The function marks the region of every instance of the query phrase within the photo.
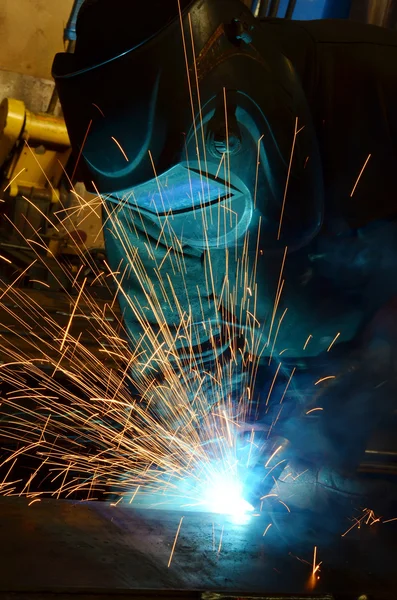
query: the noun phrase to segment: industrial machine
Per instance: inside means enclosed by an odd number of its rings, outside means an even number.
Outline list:
[[[99,203],[93,208],[83,188],[74,180],[71,186],[71,180],[76,159],[72,157],[69,137],[64,120],[59,110],[57,93],[54,89],[47,112],[36,114],[29,110],[23,101],[13,98],[4,98],[0,105],[0,251],[3,256],[2,273],[5,278],[15,276],[15,269],[24,275],[18,285],[41,290],[50,289],[60,292],[70,289],[70,276],[75,276],[87,256],[84,272],[87,276],[103,261],[103,241],[95,243],[87,238],[87,213],[95,213],[97,218],[91,218],[89,229],[94,229],[90,237],[97,240],[100,236],[101,226]],[[76,18],[82,1],[76,2],[65,30],[64,39],[67,51],[72,52],[74,47]],[[78,228],[78,220],[85,222],[84,228]],[[80,219],[70,218],[74,214],[80,214]],[[35,257],[40,259],[33,263]]]
[[[71,195],[68,169],[70,165],[71,151],[69,139],[63,118],[47,113],[35,114],[28,110],[22,101],[7,97],[0,105],[0,178],[1,182],[0,203],[0,250],[5,258],[2,270],[4,276],[10,277],[16,267],[25,273],[20,285],[40,289],[47,287],[59,291],[69,289],[68,274],[77,273],[85,250],[88,262],[92,261],[91,267],[86,265],[86,270],[93,270],[93,265],[104,258],[101,254],[101,247],[89,251],[85,246],[87,239],[86,231],[78,228],[68,216],[79,201],[80,196],[75,192]],[[99,217],[96,224],[96,235],[100,229]],[[32,264],[35,256],[41,257],[39,261]],[[58,259],[64,264],[61,268]]]
[[[43,198],[47,197],[53,203],[59,202],[61,193],[59,187],[62,175],[71,153],[69,140],[65,124],[62,118],[47,114],[36,115],[27,110],[22,101],[7,98],[0,104],[0,162],[4,176],[3,187],[3,195],[8,189],[10,198],[26,196],[30,199]],[[16,208],[15,215],[19,212]]]
[[[2,203],[0,210],[2,214],[0,247],[22,266],[30,257],[29,240],[35,243],[46,240],[48,249],[44,254],[50,261],[52,252],[59,248],[59,237],[53,214],[67,204],[68,194],[62,181],[71,152],[69,139],[63,118],[47,114],[34,114],[26,108],[22,101],[11,98],[5,98],[0,105],[0,164],[2,183]],[[35,273],[32,278],[40,279]]]

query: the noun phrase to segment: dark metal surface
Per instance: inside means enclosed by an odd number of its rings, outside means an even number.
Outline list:
[[[262,0],[259,11],[258,16],[260,18],[264,18],[267,16],[268,12],[269,4],[269,0]]]
[[[168,569],[171,550],[182,514],[178,511],[165,511],[108,505],[104,503],[80,503],[46,500],[28,506],[28,499],[0,499],[0,598],[11,598],[9,592],[39,592],[43,590],[109,594],[116,590],[120,593],[138,589],[171,590],[241,591],[265,595],[290,594],[323,597],[327,594],[346,599],[357,598],[362,594],[372,594],[375,599],[390,600],[395,597],[397,578],[394,567],[394,523],[364,529],[345,539],[336,534],[332,542],[321,536],[321,529],[317,530],[318,559],[323,561],[321,576],[313,589],[311,576],[313,551],[312,541],[305,544],[282,543],[278,528],[274,526],[264,538],[262,534],[270,519],[266,515],[255,518],[247,525],[233,525],[223,517],[204,513],[185,513],[172,562]],[[291,529],[299,517],[291,513],[281,517],[282,526]]]
[[[280,0],[271,0],[268,16],[271,18],[276,17],[278,13],[280,2]]]
[[[350,17],[351,19],[389,28],[392,29],[397,29],[397,0],[353,0],[352,3]]]
[[[296,6],[297,0],[289,0],[285,15],[286,20],[287,19],[291,19],[293,16],[294,11]]]

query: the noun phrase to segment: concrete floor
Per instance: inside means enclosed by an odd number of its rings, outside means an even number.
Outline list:
[[[163,511],[110,505],[98,502],[73,503],[65,501],[43,500],[29,506],[26,499],[2,498],[0,504],[0,598],[9,598],[11,592],[29,592],[28,597],[44,590],[60,593],[66,590],[74,594],[100,593],[106,595],[137,590],[198,590],[270,594],[273,599],[279,594],[294,594],[295,599],[309,593],[321,598],[357,598],[364,593],[373,593],[376,600],[396,599],[397,577],[395,570],[394,523],[363,529],[343,538],[336,534],[332,542],[321,535],[321,527],[315,532],[318,536],[318,559],[323,561],[320,578],[312,589],[311,566],[313,555],[312,540],[282,543],[276,524],[262,537],[270,516],[253,517],[249,525],[233,525],[223,517],[204,513],[185,513],[171,564],[167,566],[175,537],[182,514],[178,511]],[[278,517],[283,528],[296,527],[299,516],[292,513]]]

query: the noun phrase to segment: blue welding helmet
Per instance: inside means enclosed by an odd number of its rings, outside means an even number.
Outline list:
[[[114,202],[124,202],[156,219],[172,219],[172,229],[185,243],[199,247],[215,245],[225,247],[241,238],[250,226],[261,223],[261,245],[264,250],[301,247],[315,235],[321,225],[323,209],[322,176],[316,138],[305,97],[293,66],[264,34],[259,23],[239,0],[161,0],[148,3],[113,0],[111,13],[106,0],[86,0],[78,19],[76,54],[61,53],[55,57],[53,72],[73,148],[80,159],[81,172],[88,190],[98,190]]]

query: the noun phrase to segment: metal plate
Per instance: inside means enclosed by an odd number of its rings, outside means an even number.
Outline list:
[[[322,597],[329,594],[336,598],[343,594],[343,598],[357,598],[364,593],[373,593],[376,599],[388,600],[394,598],[397,582],[394,566],[395,549],[393,524],[363,529],[345,539],[336,534],[331,542],[323,537],[320,528],[315,531],[318,538],[318,559],[323,561],[320,577],[313,588],[312,570],[313,542],[283,543],[274,526],[264,538],[263,533],[269,521],[269,516],[254,517],[249,525],[233,525],[222,517],[205,513],[187,513],[184,517],[170,567],[168,565],[181,515],[179,511],[142,510],[96,502],[91,503],[44,500],[28,506],[27,499],[0,499],[0,592],[39,592],[44,590],[110,594],[142,589],[165,590],[241,591],[274,597],[281,594]],[[284,527],[294,527],[300,515],[292,513],[281,517]]]

